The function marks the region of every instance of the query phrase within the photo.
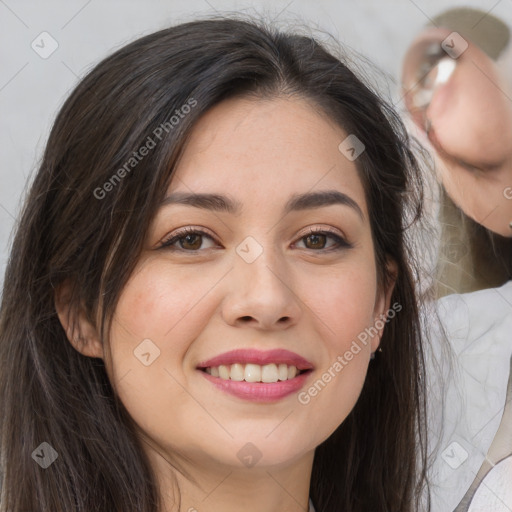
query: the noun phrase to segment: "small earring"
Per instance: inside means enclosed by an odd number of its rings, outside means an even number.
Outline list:
[[[381,352],[382,354],[382,349],[380,346],[376,351],[371,353],[370,358],[370,360],[374,360],[376,356],[376,352]]]

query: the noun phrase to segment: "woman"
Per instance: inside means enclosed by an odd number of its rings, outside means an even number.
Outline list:
[[[443,398],[444,404],[434,405],[431,423],[443,426],[439,441],[440,450],[431,469],[432,508],[441,512],[494,512],[510,510],[512,506],[512,374],[512,160],[512,47],[510,26],[492,13],[471,8],[457,7],[446,11],[433,18],[432,24],[421,32],[408,49],[404,62],[403,73],[408,109],[426,143],[430,143],[436,160],[437,177],[442,185],[439,218],[442,230],[439,263],[438,309],[444,332],[438,334],[443,344],[447,335],[456,357],[456,364],[447,371],[443,389],[431,395]]]
[[[396,114],[342,62],[310,37],[282,33],[258,23],[234,19],[210,19],[183,24],[140,38],[104,60],[78,85],[58,115],[18,227],[5,280],[0,327],[0,382],[3,483],[1,510],[105,511],[308,510],[326,511],[416,511],[425,475],[423,357],[413,276],[404,239],[407,227],[418,214],[419,171],[405,131]]]
[[[436,177],[442,185],[439,216],[443,231],[438,275],[440,296],[456,293],[463,293],[500,286],[512,277],[512,75],[512,45],[510,28],[499,18],[478,9],[459,7],[440,13],[413,41],[404,58],[402,76],[405,92],[405,101],[420,138],[431,149],[436,161]]]

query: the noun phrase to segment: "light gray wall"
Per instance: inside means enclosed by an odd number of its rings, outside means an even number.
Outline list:
[[[428,19],[446,8],[457,5],[475,6],[507,19],[511,18],[512,0],[471,0],[467,1],[419,0],[280,0],[276,1],[198,0],[177,1],[173,0],[102,0],[0,0],[0,139],[1,143],[0,192],[0,287],[2,282],[12,228],[20,208],[20,201],[28,179],[35,171],[56,112],[78,80],[88,69],[113,50],[141,35],[215,11],[242,11],[250,13],[263,13],[284,23],[304,21],[332,34],[343,43],[371,58],[375,64],[396,78],[400,68],[400,62],[407,45]],[[46,31],[58,44],[57,50],[44,60],[31,46],[32,40],[40,53],[51,50],[51,41],[37,36]]]

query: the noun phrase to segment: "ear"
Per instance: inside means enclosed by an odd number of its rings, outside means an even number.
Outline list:
[[[377,292],[374,313],[374,325],[379,334],[373,336],[371,343],[371,350],[373,354],[379,347],[382,336],[390,308],[391,297],[395,286],[398,273],[398,266],[394,260],[388,259],[386,265],[388,278],[388,282],[381,286],[379,288]]]
[[[71,293],[72,287],[70,282],[68,280],[55,289],[55,306],[60,322],[63,327],[69,341],[78,352],[85,356],[97,358],[104,358],[103,346],[94,324],[89,320],[85,310],[81,304],[78,310],[74,307],[71,301]]]

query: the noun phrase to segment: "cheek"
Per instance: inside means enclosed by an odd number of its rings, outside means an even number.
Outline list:
[[[111,382],[119,398],[140,429],[148,434],[160,444],[169,443],[170,439],[180,439],[181,433],[189,431],[191,423],[204,424],[204,415],[202,409],[191,406],[190,396],[185,389],[187,384],[184,363],[190,344],[204,328],[205,319],[210,318],[215,307],[208,299],[208,293],[219,280],[218,272],[204,273],[199,276],[192,272],[170,271],[164,260],[155,260],[137,270],[124,289],[118,302],[110,335],[111,361],[107,370]]]
[[[336,272],[331,272],[323,279],[316,279],[317,286],[312,286],[309,279],[309,305],[318,318],[322,319],[325,326],[325,339],[330,350],[342,351],[367,327],[373,323],[376,295],[376,275],[373,261],[361,259],[357,265],[352,265],[352,269],[341,269]]]
[[[205,321],[211,316],[214,305],[207,299],[208,293],[220,279],[215,273],[204,273],[199,276],[192,272],[184,272],[170,271],[165,262],[160,260],[146,264],[136,271],[122,292],[116,308],[110,334],[110,345],[111,359],[107,369],[111,381],[120,394],[124,393],[126,405],[130,402],[144,408],[149,396],[155,398],[159,395],[171,397],[181,396],[183,390],[176,381],[183,382],[183,362],[191,343],[203,329]]]
[[[162,352],[172,350],[174,360],[186,349],[186,343],[202,328],[201,319],[208,318],[207,312],[209,307],[208,293],[222,277],[222,272],[205,272],[199,273],[188,271],[180,272],[166,263],[164,258],[148,263],[135,273],[123,291],[116,309],[113,341],[113,345],[119,353],[125,352],[133,343],[137,344],[146,338],[152,339]]]
[[[317,285],[312,287],[308,304],[317,320],[317,331],[323,340],[323,345],[318,347],[320,366],[305,390],[297,397],[303,406],[314,408],[315,413],[310,415],[308,420],[312,431],[321,432],[326,439],[346,418],[356,403],[364,383],[368,368],[372,336],[376,334],[372,329],[375,325],[374,315],[376,291],[376,276],[374,264],[370,259],[361,258],[357,266],[353,265],[350,271],[346,269],[327,278],[313,280]]]
[[[203,288],[204,282],[194,280],[194,276],[188,273],[186,281],[178,271],[171,272],[165,268],[165,263],[157,262],[152,262],[136,272],[123,291],[116,309],[116,318],[118,322],[129,327],[132,334],[140,336],[146,336],[150,333],[159,338],[173,327],[179,319],[184,317],[191,308],[198,292],[197,287]]]

